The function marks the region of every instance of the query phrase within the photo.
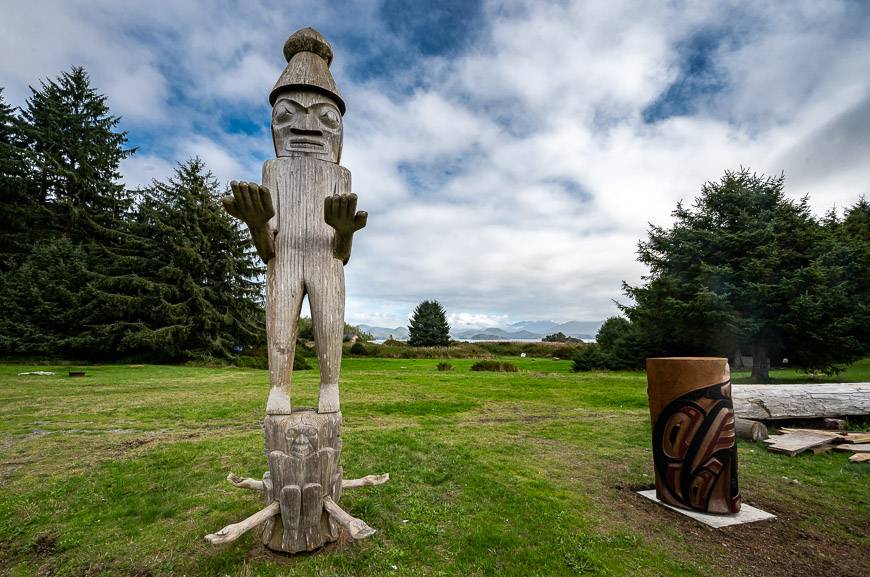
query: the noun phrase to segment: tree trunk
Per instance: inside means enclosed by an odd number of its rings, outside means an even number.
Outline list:
[[[752,379],[761,382],[769,382],[769,367],[770,365],[766,343],[760,342],[756,342],[753,346],[753,364],[751,374]]]
[[[770,420],[800,418],[817,418],[870,415],[870,383],[834,383],[830,384],[739,385],[733,385],[732,390],[733,405],[738,419]]]

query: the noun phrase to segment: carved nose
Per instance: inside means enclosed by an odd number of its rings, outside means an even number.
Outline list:
[[[318,136],[322,136],[323,132],[319,130],[302,129],[293,127],[289,130],[293,134],[299,135]]]

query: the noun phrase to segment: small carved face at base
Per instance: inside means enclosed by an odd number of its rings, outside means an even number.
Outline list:
[[[341,114],[335,102],[330,98],[314,91],[288,90],[279,95],[273,107],[272,120],[272,132],[276,157],[301,156],[312,156],[335,163],[340,162],[343,136],[343,124]]]
[[[298,423],[287,431],[287,440],[289,453],[297,457],[304,457],[317,452],[319,443],[318,440],[318,423],[316,419],[307,418],[307,415],[301,418]]]

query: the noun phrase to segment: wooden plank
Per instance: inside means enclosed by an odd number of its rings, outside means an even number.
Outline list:
[[[800,432],[811,433],[819,435],[829,435],[833,440],[833,442],[856,443],[866,443],[870,442],[870,433],[858,432],[836,431],[817,429],[805,429],[781,427],[780,431],[784,433],[789,433]]]
[[[771,420],[797,418],[816,418],[870,415],[870,383],[834,383],[830,384],[739,385],[732,385],[732,396],[736,417],[757,420]]]
[[[850,462],[870,462],[870,453],[854,453],[849,459]]]
[[[800,432],[793,432],[783,435],[775,435],[764,441],[768,446],[768,451],[794,456],[810,448],[829,443],[831,440],[829,436]]]
[[[827,453],[834,449],[834,445],[829,443],[808,449],[814,454],[822,454]]]
[[[839,445],[835,447],[836,450],[841,451],[849,451],[855,453],[870,453],[870,443],[863,444],[849,444]]]

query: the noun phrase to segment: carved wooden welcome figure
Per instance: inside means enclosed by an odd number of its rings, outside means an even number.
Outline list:
[[[318,32],[308,27],[291,35],[283,47],[288,65],[271,91],[272,133],[276,157],[264,163],[262,183],[231,182],[232,195],[223,199],[226,211],[248,224],[257,251],[267,265],[267,333],[270,391],[266,407],[265,442],[269,468],[262,481],[238,478],[231,473],[228,479],[234,486],[262,491],[266,507],[247,519],[205,537],[214,544],[231,542],[249,529],[263,524],[263,543],[271,549],[291,553],[315,549],[338,538],[339,527],[344,527],[354,539],[368,537],[375,530],[347,513],[337,505],[343,489],[385,483],[389,475],[371,476],[355,480],[344,480],[340,461],[342,417],[339,402],[339,377],[344,327],[344,265],[350,260],[353,233],[366,225],[367,213],[356,211],[357,197],[351,191],[351,173],[339,164],[342,148],[345,105],[329,69],[333,56],[332,48]],[[302,300],[308,295],[320,368],[320,388],[318,409],[291,409],[291,378]]]

